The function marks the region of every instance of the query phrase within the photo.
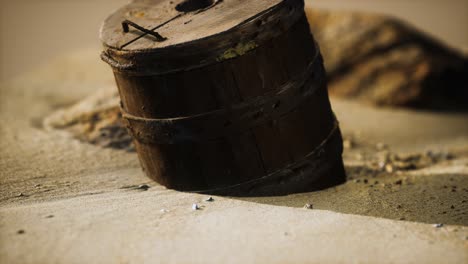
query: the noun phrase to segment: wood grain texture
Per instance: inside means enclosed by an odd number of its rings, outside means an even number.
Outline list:
[[[142,38],[128,46],[126,50],[135,50],[163,48],[209,37],[222,33],[267,10],[284,1],[280,0],[258,0],[254,1],[246,0],[223,0],[221,4],[215,6],[203,12],[195,12],[185,13],[176,11],[177,1],[157,0],[150,1],[135,1],[121,8],[105,20],[101,30],[101,39],[107,47],[119,48],[124,44],[141,35],[142,31],[134,30],[126,34],[122,30],[121,22],[127,19],[135,22],[145,28],[151,29],[170,20],[180,14],[181,17],[166,24],[157,30],[162,35],[169,39],[163,42],[155,42],[153,38],[149,36]]]

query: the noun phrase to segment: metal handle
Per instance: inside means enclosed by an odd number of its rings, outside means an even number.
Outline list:
[[[166,40],[168,39],[162,36],[157,32],[147,29],[129,20],[124,20],[122,23],[123,30],[125,33],[129,32],[129,26],[131,26],[147,34],[154,36],[156,39],[156,41],[161,42]]]

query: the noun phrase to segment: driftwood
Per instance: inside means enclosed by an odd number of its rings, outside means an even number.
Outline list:
[[[307,13],[311,28],[320,44],[327,70],[329,83],[329,90],[331,95],[355,99],[377,105],[414,107],[437,110],[456,110],[468,107],[468,91],[465,87],[468,83],[468,62],[467,58],[427,35],[397,19],[385,16],[346,12],[325,11],[308,9]]]

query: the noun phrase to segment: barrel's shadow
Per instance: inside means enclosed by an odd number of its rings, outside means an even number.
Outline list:
[[[285,196],[269,197],[253,197],[233,198],[240,200],[264,204],[301,208],[306,206],[303,210],[317,209],[352,214],[426,223],[439,223],[468,226],[468,174],[443,174],[421,175],[411,174],[390,175],[383,175],[372,177],[361,176],[353,177],[353,168],[347,168],[349,178],[354,178],[341,185],[318,191]]]

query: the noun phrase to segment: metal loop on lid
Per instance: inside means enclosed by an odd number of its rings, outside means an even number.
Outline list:
[[[151,35],[155,37],[156,39],[156,41],[161,42],[167,40],[167,38],[162,36],[157,32],[147,29],[129,20],[124,20],[122,23],[123,31],[126,33],[130,32],[129,31],[129,26],[131,26],[149,35]]]

